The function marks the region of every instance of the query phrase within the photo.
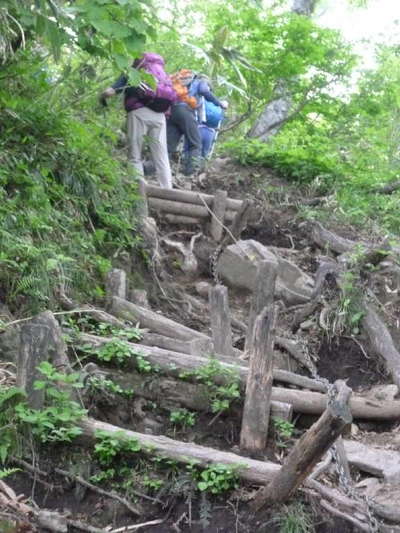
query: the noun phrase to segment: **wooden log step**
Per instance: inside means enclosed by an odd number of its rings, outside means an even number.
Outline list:
[[[146,192],[148,199],[156,198],[175,201],[192,204],[200,205],[204,207],[204,201],[211,209],[214,201],[214,196],[193,191],[173,189],[166,189],[151,185],[147,185]],[[239,210],[243,201],[227,198],[227,209],[234,211]]]
[[[178,369],[182,371],[192,371],[207,364],[208,358],[173,352],[154,347],[149,348],[139,344],[129,343],[137,352],[141,352],[148,359],[151,364],[158,364],[166,373],[172,373]],[[326,409],[327,395],[316,392],[278,387],[272,387],[272,400],[292,404],[295,412],[314,415],[319,415]],[[354,418],[377,420],[395,420],[400,418],[400,400],[380,401],[353,395],[350,401],[351,412]],[[82,333],[77,336],[76,348],[88,343],[94,347],[98,347],[110,341],[111,339]],[[247,378],[247,367],[235,365],[235,358],[231,364],[226,363],[226,356],[219,362],[227,368],[238,371],[243,388]],[[278,376],[277,372],[285,372],[274,370],[274,380],[284,381]],[[298,378],[309,379],[299,375]]]
[[[280,465],[267,461],[257,461],[230,452],[226,452],[188,442],[182,442],[163,436],[157,436],[139,433],[93,419],[89,418],[78,423],[83,432],[79,439],[89,444],[95,442],[95,435],[97,431],[106,431],[113,434],[123,434],[125,438],[136,439],[140,444],[144,453],[152,456],[157,455],[183,463],[190,463],[194,462],[203,467],[207,467],[214,464],[222,464],[238,468],[237,472],[240,478],[257,484],[266,485],[280,469]]]
[[[149,208],[161,212],[185,216],[202,219],[211,217],[209,210],[203,205],[198,205],[194,204],[149,197],[148,202]],[[231,210],[226,210],[224,221],[231,222],[234,218],[236,212]]]

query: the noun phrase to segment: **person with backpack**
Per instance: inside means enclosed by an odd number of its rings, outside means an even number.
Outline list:
[[[225,103],[220,102],[211,92],[208,76],[202,75],[196,75],[193,71],[186,69],[182,69],[171,77],[173,84],[178,96],[178,101],[172,106],[171,115],[167,123],[167,133],[168,151],[171,156],[176,150],[182,135],[185,135],[184,162],[184,174],[190,175],[195,171],[201,168],[204,156],[203,144],[206,145],[210,139],[210,132],[199,130],[199,124],[206,124],[206,106],[212,106],[220,110],[224,109]],[[212,133],[212,139],[208,147],[208,151],[211,149],[213,140],[215,137],[215,130]],[[206,138],[205,143],[201,139]]]
[[[155,168],[156,175],[162,188],[172,188],[172,177],[167,148],[166,127],[166,113],[177,99],[177,95],[170,79],[164,70],[164,60],[160,55],[153,53],[145,53],[133,62],[132,67],[138,70],[142,69],[154,77],[156,84],[155,89],[142,82],[136,87],[129,86],[127,74],[122,74],[114,84],[101,93],[100,100],[105,106],[107,98],[120,93],[124,93],[124,104],[127,115],[128,145],[128,159],[140,175],[144,176],[142,153],[144,138],[148,136],[150,149]]]

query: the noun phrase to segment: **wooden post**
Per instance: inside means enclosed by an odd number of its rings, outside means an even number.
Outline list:
[[[233,355],[231,324],[228,296],[228,288],[222,285],[216,285],[215,287],[211,287],[209,293],[210,309],[212,336],[213,344],[215,352],[224,355]]]
[[[213,215],[211,215],[211,220],[210,231],[211,235],[215,242],[220,242],[224,231],[223,225],[224,223],[225,214],[227,207],[227,192],[223,190],[217,190],[214,197],[213,205],[212,209],[213,211]]]
[[[141,203],[139,209],[140,217],[143,218],[148,217],[148,210],[147,189],[147,184],[145,180],[143,179],[139,179],[139,194],[141,198]]]
[[[37,369],[41,362],[50,360],[57,370],[63,372],[68,372],[70,369],[69,362],[66,353],[66,346],[62,336],[62,332],[53,314],[49,311],[45,311],[21,326],[21,339],[17,370],[16,385],[25,390],[30,407],[37,409],[43,407],[44,395],[44,390],[35,390],[34,383],[37,380],[44,379],[42,375]]]
[[[251,452],[262,452],[266,445],[269,421],[273,376],[273,352],[275,319],[276,313],[273,304],[264,309],[256,320],[254,330],[254,350],[251,354],[246,387],[246,393],[242,421],[240,444],[241,449]]]
[[[277,266],[273,263],[267,260],[259,261],[257,272],[250,313],[245,344],[245,353],[252,353],[254,349],[254,326],[256,318],[265,306],[270,306],[274,300],[275,286],[277,274]]]
[[[121,269],[115,268],[108,272],[106,279],[106,294],[107,308],[111,305],[113,296],[118,296],[119,298],[126,299],[126,272]]]
[[[308,475],[316,464],[332,445],[346,426],[352,422],[352,418],[349,406],[349,401],[352,390],[348,387],[344,381],[339,380],[335,382],[338,393],[335,400],[331,401],[320,418],[295,444],[281,470],[267,486],[258,492],[253,505],[254,509],[259,510],[268,503],[283,502],[289,498]]]

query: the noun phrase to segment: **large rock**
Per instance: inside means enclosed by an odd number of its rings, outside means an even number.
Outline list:
[[[400,484],[400,454],[396,451],[374,446],[368,446],[362,443],[356,441],[344,440],[344,446],[347,458],[350,464],[355,466],[361,470],[383,479],[387,483]]]
[[[272,252],[266,247],[257,241],[251,240],[242,240],[225,248],[218,260],[217,267],[217,271],[220,276],[228,285],[253,291],[255,284],[258,263],[262,260],[268,261],[273,265],[278,267],[278,275],[276,287],[276,294],[278,298],[282,298],[286,304],[293,305],[307,302],[311,298],[314,282],[312,278],[303,272],[293,263]]]

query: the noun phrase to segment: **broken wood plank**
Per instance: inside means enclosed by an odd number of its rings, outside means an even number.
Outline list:
[[[269,485],[260,490],[255,498],[253,506],[257,511],[267,504],[286,501],[311,472],[313,468],[321,458],[329,449],[346,426],[351,423],[352,418],[349,406],[349,399],[352,391],[344,381],[339,380],[335,382],[337,390],[337,397],[328,404],[326,409],[316,423],[311,426],[295,444],[285,461],[279,473],[274,478]]]
[[[173,189],[163,189],[155,186],[147,185],[146,191],[148,197],[175,201],[204,206],[205,202],[208,207],[212,208],[215,196],[192,191]],[[236,211],[240,209],[243,201],[227,198],[227,208],[232,211]]]
[[[267,260],[263,260],[258,263],[255,284],[252,298],[251,307],[247,329],[247,333],[245,341],[244,353],[252,353],[254,349],[254,326],[256,318],[265,306],[270,306],[274,301],[276,278],[277,280],[277,264]]]
[[[248,372],[240,438],[240,448],[253,453],[263,451],[266,446],[269,422],[271,397],[273,377],[273,350],[276,313],[273,302],[260,313],[254,324],[253,346],[251,354]]]
[[[215,287],[211,287],[209,292],[210,312],[212,336],[213,345],[215,353],[229,356],[233,355],[232,336],[230,313],[228,297],[228,288],[222,285],[216,285]]]
[[[224,225],[225,214],[227,209],[227,192],[223,190],[217,190],[215,194],[213,203],[212,208],[213,215],[211,215],[210,233],[215,242],[220,242],[224,231],[223,225]]]
[[[143,354],[151,364],[157,365],[165,372],[173,375],[180,371],[192,371],[207,364],[209,360],[204,357],[173,352],[155,347],[148,347],[133,343],[128,343],[135,351]],[[319,415],[326,409],[327,396],[318,392],[285,388],[274,386],[272,390],[272,400],[284,402],[291,404],[295,412],[314,415]],[[384,401],[374,400],[360,396],[353,395],[350,401],[351,410],[354,418],[377,420],[395,420],[400,418],[400,400],[388,400]],[[248,367],[241,361],[237,361],[233,358],[220,356],[218,359],[222,365],[228,369],[238,372],[243,389],[246,383]],[[77,350],[83,343],[95,348],[110,342],[113,338],[100,337],[83,333],[79,333],[76,338],[74,345]],[[312,383],[314,380],[285,371],[274,370],[274,380],[289,382],[293,379],[300,378]],[[215,377],[218,383],[218,376]],[[131,364],[134,366],[134,360]]]
[[[180,442],[164,436],[157,436],[139,433],[89,418],[82,420],[79,424],[83,432],[79,439],[92,444],[95,440],[96,431],[107,431],[119,439],[122,433],[126,439],[135,439],[140,443],[143,453],[151,455],[157,455],[183,463],[195,463],[200,466],[207,467],[217,464],[222,464],[236,468],[240,478],[262,485],[268,483],[280,469],[280,465],[267,461],[258,461],[234,454],[230,452],[225,452],[187,442]]]

